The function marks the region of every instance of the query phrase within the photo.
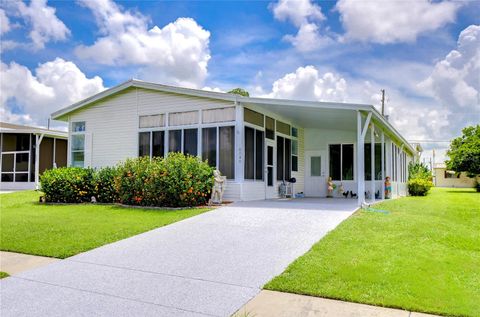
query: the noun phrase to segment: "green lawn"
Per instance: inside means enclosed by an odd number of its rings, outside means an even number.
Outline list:
[[[312,247],[312,249],[289,266],[285,272],[268,283],[266,289],[331,298],[389,307],[402,308],[408,310],[459,316],[480,316],[480,194],[468,189],[451,189],[433,188],[427,197],[408,197],[385,202],[374,207],[389,210],[390,214],[361,211],[356,213]]]
[[[38,203],[39,193],[32,191],[25,191],[0,195],[0,250],[16,252],[60,258],[64,258],[122,239],[193,216],[203,213],[209,209],[161,210],[127,208],[111,205],[94,205],[90,204],[72,205],[46,205]]]

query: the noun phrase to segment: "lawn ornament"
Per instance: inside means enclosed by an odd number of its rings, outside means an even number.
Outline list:
[[[342,183],[341,183],[338,189],[338,194],[340,195],[344,195],[344,187]]]
[[[223,195],[225,191],[226,185],[226,177],[221,175],[220,171],[217,169],[218,170],[214,170],[214,185],[212,189],[211,198],[209,202],[209,205],[214,204],[221,204],[223,200]]]
[[[329,177],[327,183],[327,198],[333,198],[333,191],[335,186],[332,181],[332,179],[333,178]]]
[[[385,199],[390,199],[391,197],[391,192],[392,188],[391,185],[390,178],[388,175],[385,179]]]
[[[356,198],[357,196],[357,194],[352,192],[351,190],[350,192],[350,197],[352,198]]]
[[[343,193],[343,196],[346,198],[348,198],[348,196],[350,192],[351,191],[347,191]]]

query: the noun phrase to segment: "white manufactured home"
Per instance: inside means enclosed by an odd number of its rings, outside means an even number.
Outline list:
[[[181,152],[201,157],[220,170],[229,181],[224,199],[233,201],[278,198],[281,184],[295,178],[296,182],[291,186],[293,193],[310,197],[325,197],[327,193],[327,180],[330,176],[336,186],[334,196],[343,198],[346,191],[360,203],[367,201],[384,198],[384,178],[390,176],[393,197],[406,195],[407,167],[416,154],[414,149],[372,105],[272,99],[243,97],[238,95],[168,86],[136,80],[130,80],[119,85],[53,113],[52,119],[67,121],[69,125],[69,140],[68,163],[72,166],[98,167],[111,166],[128,158],[142,156],[164,156],[171,152]]]

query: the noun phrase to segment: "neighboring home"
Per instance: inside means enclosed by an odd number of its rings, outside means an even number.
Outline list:
[[[68,134],[65,132],[34,127],[0,122],[0,149],[1,153],[0,158],[1,175],[0,190],[34,189],[38,181],[38,176],[46,170],[55,166],[59,167],[67,165]]]
[[[434,185],[437,187],[450,187],[467,188],[471,188],[475,187],[475,178],[469,178],[465,172],[458,173],[454,171],[449,171],[444,163],[435,163],[433,173]]]
[[[136,80],[130,80],[53,113],[51,118],[68,122],[70,145],[68,156],[69,165],[98,167],[110,166],[131,157],[146,156],[164,156],[169,152],[176,151],[201,157],[220,170],[229,179],[224,199],[229,200],[249,200],[275,198],[279,196],[280,184],[296,177],[294,192],[314,197],[326,197],[328,176],[332,177],[336,185],[343,184],[344,190],[356,193],[359,203],[364,203],[366,191],[372,199],[377,191],[381,199],[384,192],[384,178],[388,175],[392,178],[393,196],[406,195],[407,166],[416,154],[414,149],[372,105],[242,97],[238,95],[168,86]],[[342,197],[338,186],[333,195]]]

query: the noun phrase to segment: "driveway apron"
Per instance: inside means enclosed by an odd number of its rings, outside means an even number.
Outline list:
[[[288,264],[307,251],[316,242],[356,210],[356,200],[345,199],[300,199],[292,201],[274,200],[236,203],[160,228],[98,248],[40,268],[18,274],[0,281],[1,301],[1,316],[226,316],[231,315],[258,293],[263,285],[286,268]]]

